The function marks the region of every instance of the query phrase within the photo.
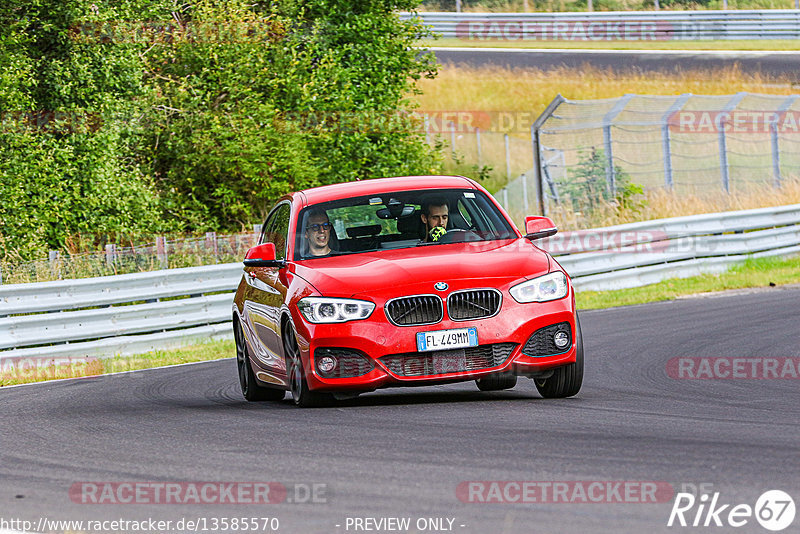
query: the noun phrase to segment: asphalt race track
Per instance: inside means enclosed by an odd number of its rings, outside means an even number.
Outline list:
[[[621,51],[599,50],[576,50],[453,48],[432,48],[439,62],[445,64],[464,64],[472,67],[501,66],[516,68],[535,68],[546,70],[562,67],[577,68],[589,65],[599,69],[612,69],[616,71],[633,70],[648,72],[667,72],[697,70],[712,70],[739,65],[743,71],[752,74],[759,73],[769,77],[789,76],[790,80],[800,82],[800,53],[793,51],[774,52],[764,51],[749,52],[743,51],[693,51],[641,50]]]
[[[765,490],[781,489],[800,502],[800,396],[797,379],[686,380],[667,377],[667,361],[677,357],[731,357],[762,358],[799,357],[800,288],[772,289],[581,313],[587,358],[585,387],[576,399],[542,400],[529,379],[508,392],[480,393],[472,382],[438,387],[381,390],[327,409],[297,410],[289,402],[248,404],[240,397],[234,359],[120,375],[0,389],[2,444],[0,459],[0,516],[4,519],[162,519],[238,517],[278,517],[282,533],[356,533],[354,518],[411,518],[410,529],[371,532],[553,533],[766,532],[752,517],[743,528],[666,527],[674,499],[672,491],[658,503],[590,503],[580,502],[534,503],[464,503],[456,492],[462,481],[553,481],[656,482],[668,484],[674,492],[697,486],[719,494],[719,503],[753,505]],[[289,488],[288,500],[304,500],[306,484],[324,484],[316,503],[244,504],[80,504],[69,499],[69,487],[80,482],[154,482],[278,482]],[[416,529],[418,518],[453,518],[451,530],[430,528]],[[786,532],[798,532],[799,519]]]

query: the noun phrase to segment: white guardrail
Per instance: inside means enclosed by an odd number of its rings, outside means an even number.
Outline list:
[[[109,357],[119,354],[133,354],[182,345],[212,338],[230,338],[232,296],[242,273],[241,263],[235,263],[96,278],[0,286],[0,359],[38,357]],[[799,205],[663,219],[576,232],[565,232],[537,243],[553,254],[570,275],[577,289],[601,290],[640,286],[666,279],[720,271],[746,258],[800,253],[800,209]]]
[[[111,357],[117,354],[134,354],[184,345],[213,338],[227,338],[231,336],[232,291],[236,288],[242,273],[242,263],[235,263],[103,277],[24,284],[0,285],[0,359],[35,357]]]
[[[547,13],[465,13],[441,12],[401,13],[402,18],[418,17],[435,32],[446,38],[456,38],[466,41],[501,40],[608,41],[614,40],[637,41],[661,40],[800,39],[800,10],[775,10],[639,11]]]

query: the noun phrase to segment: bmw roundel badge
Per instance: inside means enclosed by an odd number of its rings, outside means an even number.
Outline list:
[[[437,282],[434,286],[436,290],[440,291],[444,291],[448,289],[448,284],[444,282]]]

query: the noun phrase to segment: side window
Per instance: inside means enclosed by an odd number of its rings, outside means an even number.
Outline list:
[[[264,243],[269,242],[268,236],[270,233],[270,227],[274,225],[275,217],[276,213],[272,213],[263,224],[261,235],[258,242],[260,244]]]
[[[291,210],[289,203],[284,203],[277,207],[270,215],[265,223],[264,234],[262,242],[270,242],[275,244],[276,252],[276,259],[285,259],[286,253],[286,243],[289,227],[289,221]]]
[[[465,201],[463,199],[459,199],[457,203],[457,208],[459,213],[463,219],[469,229],[475,226],[472,216],[465,205]]]

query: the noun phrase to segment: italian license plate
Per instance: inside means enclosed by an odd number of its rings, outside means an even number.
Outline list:
[[[437,351],[478,346],[478,342],[477,329],[473,327],[464,328],[423,332],[418,332],[416,336],[418,352]]]

